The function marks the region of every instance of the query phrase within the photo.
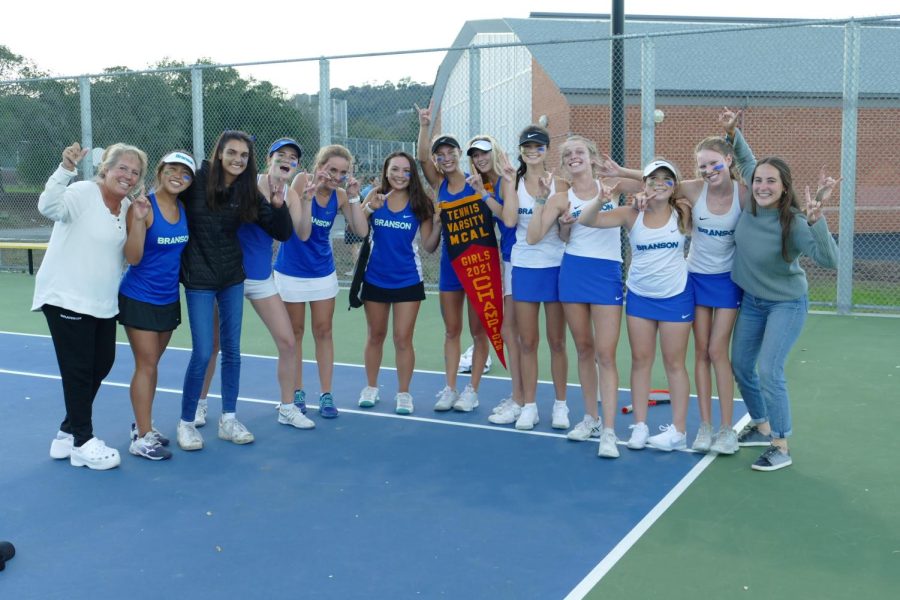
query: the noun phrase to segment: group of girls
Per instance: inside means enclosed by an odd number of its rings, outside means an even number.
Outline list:
[[[504,312],[503,335],[511,378],[511,395],[494,408],[488,420],[530,431],[540,420],[537,404],[539,317],[543,305],[555,395],[551,416],[552,428],[570,430],[566,397],[566,324],[574,337],[585,415],[566,436],[577,442],[599,437],[599,457],[619,456],[614,426],[618,384],[616,356],[623,305],[632,356],[631,383],[635,419],[627,446],[670,451],[687,447],[686,422],[690,384],[685,365],[688,338],[693,328],[701,422],[692,449],[731,454],[741,445],[769,446],[752,468],[771,471],[791,464],[786,438],[792,432],[783,365],[806,316],[806,279],[796,260],[804,253],[825,266],[834,266],[835,246],[820,211],[838,182],[822,174],[816,196],[800,211],[787,165],[775,157],[757,163],[728,110],[720,118],[728,136],[704,139],[696,148],[697,178],[681,182],[675,165],[659,158],[638,171],[619,167],[586,138],[571,136],[559,146],[561,177],[554,177],[545,162],[551,141],[548,130],[534,124],[521,131],[516,169],[493,137],[479,134],[467,144],[468,170],[463,167],[462,146],[451,134],[429,138],[432,108],[418,109],[420,128],[417,158],[398,151],[385,158],[379,183],[361,200],[350,153],[338,144],[320,149],[310,174],[297,172],[303,149],[290,137],[275,141],[268,150],[266,174],[257,173],[253,139],[241,131],[226,131],[218,138],[210,159],[198,167],[188,152],[174,151],[159,160],[153,191],[145,197],[142,188],[148,158],[137,148],[117,144],[107,149],[95,181],[67,185],[87,151],[72,145],[41,196],[40,211],[57,222],[36,285],[33,309],[46,314],[63,377],[67,415],[51,445],[51,456],[99,470],[119,465],[118,452],[93,436],[90,405],[114,358],[114,317],[124,325],[136,362],[130,392],[135,415],[129,452],[153,460],[170,458],[169,441],[152,424],[152,404],[160,359],[180,319],[178,283],[184,284],[193,348],[185,376],[177,442],[183,450],[201,450],[207,412],[204,385],[220,350],[222,407],[217,436],[237,444],[251,443],[255,436],[236,418],[243,299],[248,297],[278,348],[279,423],[309,430],[301,357],[308,302],[319,377],[319,416],[334,419],[332,322],[338,286],[329,233],[339,210],[358,236],[371,236],[371,252],[361,286],[367,323],[365,351],[366,381],[358,405],[372,408],[379,400],[378,377],[390,315],[397,368],[396,413],[414,413],[409,387],[416,360],[411,337],[425,291],[418,246],[434,253],[443,238],[439,284],[447,384],[438,393],[434,410],[470,412],[479,405],[478,389],[489,350],[487,335],[450,262],[441,207],[452,202],[481,202],[500,228]],[[645,421],[658,336],[672,402],[672,423],[652,437]],[[464,306],[474,344],[471,379],[460,394],[456,382]],[[739,436],[732,428],[733,380],[736,376],[753,421]],[[621,229],[627,229],[632,261],[623,291]],[[722,409],[717,432],[711,423],[712,368]],[[614,200],[622,191],[636,194],[631,204],[619,206]],[[418,175],[416,160],[433,191],[434,201]],[[734,328],[734,375],[728,352]],[[273,239],[282,242],[273,266]],[[130,265],[120,282],[122,259]],[[87,340],[89,352],[74,348]]]
[[[834,267],[836,246],[821,215],[821,204],[829,198],[838,182],[822,173],[814,199],[807,188],[805,210],[799,206],[788,166],[777,157],[757,162],[736,126],[738,115],[726,109],[719,118],[727,136],[706,138],[696,146],[697,178],[681,181],[677,167],[661,158],[638,170],[625,169],[598,153],[593,142],[577,135],[567,138],[559,149],[562,177],[553,177],[544,161],[551,142],[548,130],[532,124],[520,133],[518,170],[512,169],[496,140],[486,135],[475,136],[467,145],[468,174],[461,165],[462,147],[457,139],[444,133],[429,140],[432,107],[420,109],[419,162],[435,193],[437,214],[443,204],[475,197],[494,214],[500,231],[504,286],[504,338],[513,393],[494,409],[488,420],[528,431],[539,422],[536,402],[538,317],[543,302],[555,394],[551,420],[553,428],[569,429],[565,393],[566,359],[564,323],[568,325],[575,342],[585,415],[566,436],[577,442],[599,437],[599,457],[619,457],[614,427],[618,382],[616,355],[623,304],[632,359],[631,378],[634,420],[626,447],[637,450],[649,446],[666,451],[686,449],[690,379],[685,364],[690,332],[695,340],[695,381],[702,420],[692,445],[694,451],[734,454],[740,446],[768,446],[752,468],[766,472],[792,464],[786,441],[792,430],[783,363],[799,335],[806,312],[806,278],[797,261],[803,253],[825,267]],[[446,236],[440,271],[441,312],[444,320],[446,385],[439,393],[435,410],[471,410],[478,405],[477,391],[487,352],[487,336],[469,303],[469,327],[475,342],[471,381],[460,394],[455,389],[464,296],[446,253]],[[658,338],[672,404],[672,423],[653,436],[645,423]],[[735,376],[753,421],[739,435],[732,427]],[[621,227],[628,232],[631,262],[623,291]],[[712,426],[712,371],[715,375],[720,405],[720,424]],[[626,191],[635,194],[632,202],[621,207],[613,200]],[[728,354],[733,329],[735,371]]]

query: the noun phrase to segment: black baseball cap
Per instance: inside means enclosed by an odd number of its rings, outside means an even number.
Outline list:
[[[444,135],[437,138],[433,143],[431,147],[431,152],[432,154],[436,153],[438,148],[443,145],[450,146],[457,149],[461,149],[459,142],[452,136],[448,135]]]
[[[545,130],[534,127],[527,127],[520,135],[519,144],[520,146],[526,143],[536,143],[549,146],[550,142],[549,136]]]

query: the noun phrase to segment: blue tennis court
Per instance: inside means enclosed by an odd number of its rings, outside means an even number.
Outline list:
[[[128,429],[133,417],[127,390],[133,367],[130,349],[120,344],[116,364],[96,399],[94,418],[96,434],[122,453],[122,466],[109,472],[94,472],[48,458],[49,443],[64,413],[52,341],[48,337],[0,333],[0,367],[3,479],[0,489],[0,538],[14,541],[18,554],[0,579],[3,598],[238,597],[387,598],[581,598],[713,458],[689,452],[630,451],[622,446],[620,460],[598,459],[596,442],[574,443],[550,428],[551,385],[542,383],[538,392],[542,423],[531,433],[488,424],[489,409],[509,390],[504,378],[485,378],[480,391],[482,406],[472,413],[434,413],[430,407],[444,379],[441,374],[416,372],[412,387],[417,412],[411,418],[393,415],[394,373],[382,370],[382,403],[370,411],[355,408],[364,378],[361,366],[336,365],[334,397],[343,414],[330,422],[311,414],[318,428],[304,432],[276,423],[274,406],[278,395],[273,358],[244,356],[239,417],[257,437],[250,446],[238,446],[216,439],[217,398],[210,396],[210,424],[201,430],[207,446],[194,454],[174,449],[173,460],[157,463],[128,455]],[[180,409],[180,387],[189,352],[172,348],[162,358],[155,411],[156,426],[173,440]],[[579,387],[569,387],[572,424],[583,417]],[[650,408],[650,431],[671,418],[668,406]],[[311,394],[316,391],[315,364],[308,362],[304,378]],[[620,439],[627,439],[631,418],[622,415],[616,427]],[[689,415],[689,441],[699,424],[695,404]],[[744,418],[744,405],[736,403],[736,419]],[[621,391],[619,403],[628,404],[628,391]]]

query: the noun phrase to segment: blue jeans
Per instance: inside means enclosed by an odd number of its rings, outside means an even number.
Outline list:
[[[221,378],[222,412],[235,412],[240,380],[240,344],[243,304],[243,282],[220,290],[185,289],[185,294],[192,340],[192,352],[184,379],[182,403],[182,420],[191,422],[195,419],[196,411],[208,363],[213,352],[214,332],[214,310],[217,303],[219,314],[219,333],[221,357]]]
[[[771,301],[755,297],[745,291],[735,326],[732,343],[732,361],[735,378],[750,416],[755,424],[768,421],[774,438],[787,438],[792,432],[791,414],[784,369],[787,356],[800,334],[806,319],[808,310],[808,300],[806,296],[790,301]]]

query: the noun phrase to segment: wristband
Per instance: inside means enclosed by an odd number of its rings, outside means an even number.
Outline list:
[[[482,195],[481,197],[484,202],[485,202],[492,197],[489,193],[485,191]]]
[[[348,199],[349,204],[359,204],[361,200],[359,195],[358,197],[358,195]]]
[[[363,206],[363,210],[367,215],[371,215],[375,212],[374,211],[368,203]]]

